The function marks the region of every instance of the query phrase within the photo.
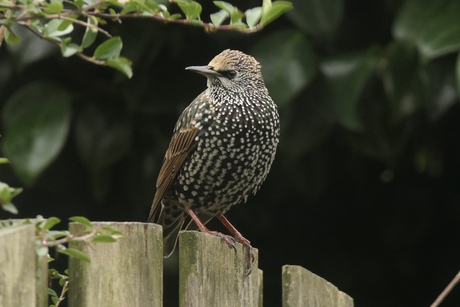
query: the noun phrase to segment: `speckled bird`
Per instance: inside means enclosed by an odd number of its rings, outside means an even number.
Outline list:
[[[164,236],[164,256],[168,257],[174,250],[180,229],[198,229],[204,232],[220,236],[231,246],[236,240],[247,247],[252,258],[250,242],[242,236],[224,215],[232,206],[246,201],[249,195],[257,192],[266,178],[274,159],[279,138],[280,126],[277,107],[269,95],[262,76],[260,64],[254,58],[239,51],[227,49],[218,55],[206,66],[192,66],[185,69],[207,76],[207,87],[183,112],[178,119],[157,180],[156,191],[148,220],[162,225]],[[214,217],[218,218],[230,232],[233,237],[209,230],[205,225]]]

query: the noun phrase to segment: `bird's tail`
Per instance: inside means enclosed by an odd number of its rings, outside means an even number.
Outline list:
[[[178,207],[174,208],[174,206],[165,206],[162,204],[160,213],[158,218],[157,223],[162,225],[163,229],[163,251],[164,257],[169,257],[173,252],[177,243],[178,237],[179,232],[182,228],[186,217],[184,211],[179,209]]]

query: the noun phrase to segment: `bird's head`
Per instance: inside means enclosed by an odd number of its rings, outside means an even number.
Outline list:
[[[240,51],[227,49],[222,52],[213,58],[209,64],[205,66],[190,66],[185,69],[202,74],[208,78],[208,86],[211,87],[215,86],[224,88],[227,90],[236,92],[243,91],[249,88],[260,90],[265,90],[265,85],[262,76],[260,63],[252,57]]]

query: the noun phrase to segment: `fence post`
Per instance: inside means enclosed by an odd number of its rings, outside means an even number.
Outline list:
[[[353,299],[349,296],[335,287],[335,286],[322,278],[299,266],[289,265],[284,265],[282,268],[282,307],[327,307],[331,306],[340,307],[353,307]]]
[[[31,306],[36,306],[36,288],[37,284],[36,273],[35,231],[35,225],[21,225],[19,226],[11,226],[0,229],[0,266],[0,306],[16,307]]]
[[[249,276],[245,276],[246,271],[247,257],[241,244],[236,244],[236,252],[230,248],[221,238],[195,231],[182,231],[179,237],[179,307],[222,306],[250,306],[258,307],[262,306],[262,271],[258,269],[258,251],[254,249],[255,260],[253,264],[253,271]]]
[[[48,263],[48,259],[47,255],[40,256],[36,255],[36,284],[37,282],[36,289],[36,307],[48,307],[48,267],[49,269]]]
[[[70,274],[69,307],[79,307],[96,306],[100,307],[127,306],[162,306],[163,251],[163,242],[161,226],[149,223],[125,222],[94,222],[95,227],[109,226],[120,231],[126,237],[114,243],[98,243],[89,245],[82,242],[72,242],[71,247],[79,249],[88,255],[92,262],[88,263],[70,258],[69,268]],[[84,232],[84,226],[76,223],[71,223],[69,228],[72,235]]]

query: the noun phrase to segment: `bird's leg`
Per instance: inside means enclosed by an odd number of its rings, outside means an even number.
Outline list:
[[[230,222],[223,214],[219,212],[216,216],[229,231],[233,236],[236,241],[240,243],[246,248],[247,248],[248,254],[248,264],[247,271],[248,269],[247,275],[251,274],[252,269],[252,265],[254,260],[254,255],[252,249],[252,247],[249,240],[242,236],[241,234]]]
[[[185,209],[187,213],[192,219],[198,227],[199,228],[201,232],[210,234],[216,236],[220,237],[222,239],[227,243],[229,247],[234,249],[236,253],[235,241],[236,240],[232,237],[221,233],[216,231],[212,231],[207,228],[198,217],[192,209],[188,208]]]

